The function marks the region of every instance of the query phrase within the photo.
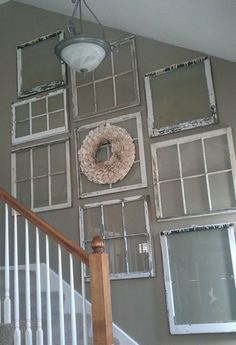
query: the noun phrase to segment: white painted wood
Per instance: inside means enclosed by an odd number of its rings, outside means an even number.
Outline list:
[[[32,338],[31,319],[31,297],[30,290],[31,292],[30,275],[30,266],[29,245],[29,227],[28,220],[25,219],[25,299],[26,303],[25,307],[26,311],[26,320],[25,341],[25,345],[32,345]]]
[[[83,329],[83,345],[88,345],[88,339],[87,322],[87,311],[86,304],[87,306],[86,299],[86,290],[85,283],[86,269],[85,264],[81,263],[81,282],[82,300],[82,311]]]
[[[47,310],[47,343],[48,345],[52,345],[52,322],[51,315],[52,317],[51,308],[51,293],[50,274],[50,263],[49,244],[49,239],[47,235],[45,236],[46,254],[46,290]]]
[[[63,291],[63,287],[62,268],[62,262],[61,251],[61,247],[62,246],[58,245],[58,266],[59,284],[59,315],[60,333],[60,345],[65,345],[65,333],[64,314],[64,306]]]
[[[183,204],[184,214],[187,214],[186,200],[185,195],[185,191],[183,178],[182,167],[182,162],[180,150],[180,146],[181,145],[177,144],[178,161],[180,176],[181,188],[182,196],[182,200]]]
[[[205,148],[204,138],[201,138],[202,150],[203,154],[204,168],[206,181],[207,191],[208,200],[209,210],[212,211],[212,204],[210,188],[208,173],[207,164]]]
[[[72,254],[69,254],[70,270],[70,290],[71,308],[71,325],[72,345],[77,345],[77,336],[76,323],[75,304],[75,299],[74,280],[74,273],[73,262],[73,258]]]
[[[42,319],[42,311],[41,292],[41,279],[40,260],[40,253],[39,234],[39,230],[40,229],[36,228],[36,296],[37,316],[37,322],[36,341],[36,345],[43,345],[43,338]]]
[[[18,264],[18,231],[17,214],[15,210],[14,212],[14,320],[15,322],[14,327],[15,325],[14,334],[14,345],[21,345],[21,337],[20,324],[19,311],[20,307],[19,300],[19,278],[18,269],[19,271]]]
[[[5,204],[5,288],[4,307],[4,323],[11,323],[11,308],[10,289],[10,276],[9,265],[10,267],[9,260],[9,208],[7,204]]]

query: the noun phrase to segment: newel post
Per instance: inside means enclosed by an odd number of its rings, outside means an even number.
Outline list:
[[[93,253],[89,255],[90,279],[91,298],[92,306],[93,334],[93,345],[113,345],[112,324],[111,292],[110,288],[109,265],[108,256],[104,251],[104,243],[100,235],[93,238],[91,245],[93,249]]]

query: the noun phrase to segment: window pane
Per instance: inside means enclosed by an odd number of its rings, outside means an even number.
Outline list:
[[[64,115],[64,111],[59,111],[61,112],[57,112],[55,113],[49,114],[49,129],[59,128],[60,127],[64,127],[65,125]]]
[[[30,134],[30,128],[29,121],[27,120],[25,121],[16,123],[16,138],[19,138]]]
[[[145,272],[149,271],[149,250],[147,240],[147,238],[143,236],[141,237],[136,237],[128,238],[128,256],[129,268],[130,272]]]
[[[125,223],[127,234],[127,235],[134,234],[142,233],[146,233],[146,224],[145,217],[144,204],[144,200],[135,200],[137,201],[130,202],[126,202],[125,205]]]
[[[111,239],[113,240],[109,240],[105,241],[105,245],[106,251],[109,256],[109,260],[110,272],[112,274],[126,272],[125,255],[125,250],[124,243],[123,239]]]
[[[131,49],[130,42],[123,44],[116,47],[113,53],[114,64],[115,74],[118,74],[132,69],[132,64]]]
[[[76,81],[76,85],[82,85],[93,81],[93,72],[85,73],[79,73],[73,72],[75,73]]]
[[[45,98],[43,99],[42,99],[32,102],[32,116],[43,114],[47,113],[46,112],[46,102]]]
[[[158,166],[159,180],[167,180],[177,178],[181,177],[180,176],[178,158],[177,145],[166,147],[157,149],[157,156]]]
[[[48,177],[42,177],[44,178],[40,178],[34,179],[33,183],[34,193],[34,208],[42,207],[44,206],[48,206],[49,204],[48,182]]]
[[[45,146],[41,147],[38,147],[33,149],[33,176],[35,177],[45,175],[49,174],[48,173],[48,148]]]
[[[104,211],[104,225],[105,229],[104,233],[105,237],[110,237],[123,236],[123,229],[122,212],[122,208],[121,204],[116,204],[112,205],[105,205],[103,209]]]
[[[30,178],[30,151],[28,150],[24,150],[26,151],[21,151],[16,153],[16,178],[17,180]]]
[[[128,185],[127,186],[141,183],[142,181],[141,176],[140,163],[134,163],[132,167],[128,173],[123,180],[119,181],[112,186],[115,188],[124,186]]]
[[[197,140],[195,141],[183,144],[180,145],[180,149],[182,166],[182,170],[183,176],[190,176],[199,174],[203,174],[205,172],[204,168],[203,153],[202,147],[201,140]]]
[[[184,214],[182,196],[181,185],[180,181],[171,181],[173,182],[162,183],[160,184],[161,196],[162,207],[163,217],[165,217],[180,216]]]
[[[109,57],[106,57],[95,71],[94,70],[95,80],[96,80],[107,77],[111,76],[112,72],[111,65],[111,56],[107,56]]]
[[[51,167],[51,173],[65,172],[66,170],[66,147],[64,142],[62,143],[57,143],[50,145],[50,149]]]
[[[15,106],[15,118],[16,122],[19,121],[27,119],[29,119],[29,104],[22,104],[24,105],[19,105]]]
[[[228,147],[227,136],[225,135],[215,137],[204,140],[206,153],[207,165],[208,172],[212,172],[226,169],[230,169],[231,165],[230,160]]]
[[[89,85],[87,86],[86,86],[78,88],[78,99],[79,113],[83,115],[84,114],[86,114],[91,113],[95,111],[94,98],[94,94],[93,85]],[[76,116],[78,115],[77,113]]]
[[[84,232],[85,241],[86,240],[92,240],[94,236],[103,234],[102,233],[102,224],[101,211],[100,207],[92,207],[94,208],[89,208],[83,209]]]
[[[41,116],[43,117],[32,118],[32,133],[37,133],[42,132],[47,130],[47,120],[46,116]]]
[[[214,210],[223,209],[234,207],[236,206],[235,195],[232,174],[231,172],[227,173],[222,173],[214,175],[209,176],[210,192],[211,192],[212,206]]]
[[[21,182],[17,182],[16,187],[16,195],[19,200],[26,206],[30,208],[31,206],[31,190],[30,181],[25,181]]]
[[[207,191],[206,179],[204,175],[203,177],[193,178],[184,180],[185,197],[186,203],[187,213],[191,214],[196,213],[201,213],[209,211],[209,207]]]
[[[56,175],[51,177],[51,186],[52,200],[52,204],[59,204],[66,203],[67,201],[67,178],[66,174],[59,174],[61,175]]]
[[[134,75],[133,71],[130,73],[126,74],[115,78],[116,84],[117,104],[120,105],[125,105],[131,103],[133,103],[137,98],[137,92],[135,88]]]
[[[98,111],[108,109],[114,106],[114,97],[113,84],[113,80],[111,79],[110,79],[103,81],[99,81],[99,82],[95,84],[96,90],[96,97],[97,109]]]
[[[63,93],[60,94],[48,97],[48,111],[50,112],[65,108],[64,107],[64,97]]]

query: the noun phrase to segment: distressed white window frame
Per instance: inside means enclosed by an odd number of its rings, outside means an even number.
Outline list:
[[[66,67],[64,63],[61,63],[61,80],[57,81],[51,81],[49,84],[39,85],[38,86],[26,91],[24,91],[23,86],[23,75],[22,54],[22,50],[27,47],[31,45],[35,45],[41,42],[49,39],[58,36],[60,41],[64,39],[64,32],[62,31],[58,31],[38,38],[20,45],[16,47],[17,63],[17,90],[18,98],[28,97],[28,96],[36,94],[60,87],[65,85],[66,83]]]
[[[209,183],[209,175],[223,173],[228,172],[232,172],[233,181],[234,187],[234,193],[236,198],[236,163],[234,146],[233,142],[232,129],[229,127],[207,132],[206,132],[184,137],[151,144],[152,163],[153,175],[154,191],[156,211],[156,216],[158,221],[164,221],[187,218],[192,218],[202,216],[206,216],[210,214],[216,215],[217,214],[227,213],[231,213],[236,211],[236,207],[234,208],[218,210],[213,210]],[[159,181],[158,161],[156,151],[157,153],[157,149],[167,147],[173,146],[177,146],[178,152],[178,163],[181,168],[181,162],[179,146],[180,144],[193,142],[199,140],[201,140],[203,152],[204,168],[204,173],[202,174],[184,177],[182,175],[182,170],[180,167],[180,177],[166,180]],[[187,178],[195,178],[205,176],[206,180],[209,209],[209,212],[199,213],[195,213],[191,214],[187,213],[184,186],[183,181]],[[205,150],[204,139],[212,138],[226,134],[227,138],[230,161],[231,165],[231,169],[223,170],[219,170],[211,172],[207,172],[207,164]],[[160,188],[160,184],[166,182],[175,181],[178,180],[181,182],[181,188],[183,207],[184,211],[184,215],[180,216],[166,217],[165,219],[163,216],[161,195]]]
[[[112,74],[106,77],[98,79],[95,79],[93,71],[93,80],[85,84],[80,85],[80,86],[76,85],[76,71],[71,70],[72,98],[74,118],[75,121],[82,120],[93,117],[98,115],[102,115],[108,113],[112,113],[119,110],[127,109],[140,104],[140,99],[139,84],[137,66],[136,54],[135,41],[135,37],[131,36],[111,44],[112,49],[111,52],[111,56]],[[134,86],[136,94],[136,99],[128,105],[117,105],[116,86],[116,82],[115,80],[117,77],[125,75],[130,73],[134,73]],[[96,85],[97,83],[111,79],[111,77],[113,81],[114,97],[114,106],[104,109],[97,111],[96,93]],[[127,44],[127,42],[130,42],[131,53],[132,63],[132,69],[126,71],[121,73],[115,73],[114,66],[114,55],[117,49],[124,44]],[[94,95],[94,99],[90,101],[94,103],[95,111],[84,115],[80,115],[79,108],[77,90],[81,87],[81,88],[89,85],[93,85]]]
[[[113,193],[118,192],[141,188],[147,187],[147,180],[146,169],[144,148],[143,137],[142,124],[141,113],[132,113],[134,114],[129,114],[122,116],[94,123],[80,127],[75,130],[76,146],[76,156],[77,162],[76,160],[77,172],[77,180],[79,181],[78,186],[78,192],[79,198],[84,198]],[[115,187],[115,184],[110,184],[108,189],[100,191],[96,191],[84,193],[83,191],[82,182],[80,177],[81,175],[79,167],[79,163],[78,154],[79,147],[78,143],[79,133],[84,130],[91,130],[103,124],[109,123],[116,126],[119,126],[119,123],[131,119],[136,119],[137,130],[137,134],[138,134],[137,138],[132,138],[138,142],[139,148],[139,160],[135,160],[134,163],[140,163],[141,182],[137,184],[130,185],[119,187]]]
[[[226,230],[228,233],[229,244],[232,263],[234,277],[236,277],[236,249],[234,227],[234,223],[228,223],[224,224],[217,224],[206,226],[193,226],[189,228],[166,231],[161,232],[160,236],[162,253],[163,261],[164,275],[166,296],[166,300],[168,312],[169,324],[171,334],[186,334],[209,333],[227,333],[236,332],[236,322],[220,322],[196,324],[186,324],[180,325],[175,323],[175,313],[173,292],[169,258],[168,245],[167,237],[174,233],[182,233],[192,231],[203,231],[206,229],[210,231],[214,231],[214,229],[220,229],[220,231]]]
[[[150,137],[154,137],[162,135],[169,134],[181,131],[195,128],[210,125],[216,123],[218,120],[216,109],[216,104],[214,91],[212,77],[210,59],[209,57],[202,57],[195,59],[178,64],[174,64],[156,71],[151,72],[146,74],[144,78],[146,95],[148,118],[148,128]],[[151,78],[157,78],[161,75],[166,73],[170,73],[178,69],[187,68],[197,64],[203,64],[204,64],[207,88],[208,88],[209,102],[209,107],[210,115],[202,114],[201,118],[192,120],[174,125],[158,128],[155,127],[154,112],[152,98],[151,87],[150,82]]]
[[[149,208],[148,201],[148,197],[142,196],[137,196],[129,197],[121,199],[117,199],[106,201],[88,204],[82,205],[79,208],[80,234],[80,242],[85,249],[85,243],[90,241],[85,241],[84,230],[83,210],[85,209],[99,207],[102,209],[103,206],[115,205],[116,204],[121,204],[122,208],[123,232],[123,236],[109,237],[109,240],[116,239],[123,239],[125,243],[125,260],[126,264],[127,272],[121,273],[110,273],[110,280],[127,279],[138,278],[155,277],[155,266],[153,254],[152,241],[150,221]],[[127,246],[127,239],[136,236],[146,236],[147,240],[147,244],[149,252],[149,271],[141,272],[130,272],[129,269],[128,255]],[[125,227],[124,204],[128,202],[138,201],[143,199],[144,203],[145,219],[146,228],[144,232],[130,235],[127,235]],[[104,234],[105,230],[104,217],[102,210],[101,213],[102,225],[101,234],[102,238],[106,241]],[[84,269],[84,277],[89,281],[89,276]]]
[[[43,96],[36,97],[28,99],[13,103],[11,107],[12,109],[12,144],[15,145],[24,143],[29,141],[34,140],[45,138],[51,136],[68,132],[68,121],[67,102],[67,98],[66,89],[59,89],[59,90],[51,92]],[[30,134],[25,136],[20,137],[16,137],[16,120],[15,111],[18,106],[21,106],[28,103],[29,107],[29,122]],[[55,114],[60,111],[64,111],[64,126],[51,129],[49,129],[49,116]],[[32,133],[32,118],[34,119],[38,118],[46,116],[47,130],[35,133]],[[61,94],[63,95],[63,108],[52,111],[49,111],[48,102],[49,98],[56,96]],[[45,99],[46,105],[46,113],[40,114],[32,117],[32,103]],[[28,121],[28,119],[19,121],[21,122]]]
[[[22,181],[24,179],[18,180],[16,178],[16,153],[21,151],[30,150],[30,178],[26,180],[30,180],[30,194],[31,203],[30,208],[35,212],[40,212],[52,210],[63,209],[68,208],[72,206],[71,183],[70,155],[70,146],[69,139],[61,139],[59,140],[50,141],[31,146],[26,146],[22,148],[15,149],[11,154],[11,185],[12,195],[17,198],[17,182]],[[58,172],[54,174],[51,173],[50,149],[50,145],[56,144],[59,143],[65,143],[66,161],[66,171],[62,171],[66,173],[67,193],[67,202],[58,204],[52,204],[52,192],[51,176],[58,175]],[[33,173],[33,149],[41,146],[46,146],[48,150],[48,170],[49,168],[48,174],[45,174],[48,178],[49,205],[41,207],[34,207],[34,189],[33,182],[34,178]]]

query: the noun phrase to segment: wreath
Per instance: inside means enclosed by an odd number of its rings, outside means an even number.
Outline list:
[[[123,128],[107,124],[104,125],[100,126],[93,130],[91,130],[84,140],[78,153],[79,155],[80,167],[82,172],[88,179],[88,180],[98,184],[111,184],[123,179],[127,175],[133,164],[135,159],[135,146],[132,138],[128,132]],[[98,149],[103,145],[108,143],[111,144],[111,155],[109,159],[105,161],[98,161],[96,157]]]

